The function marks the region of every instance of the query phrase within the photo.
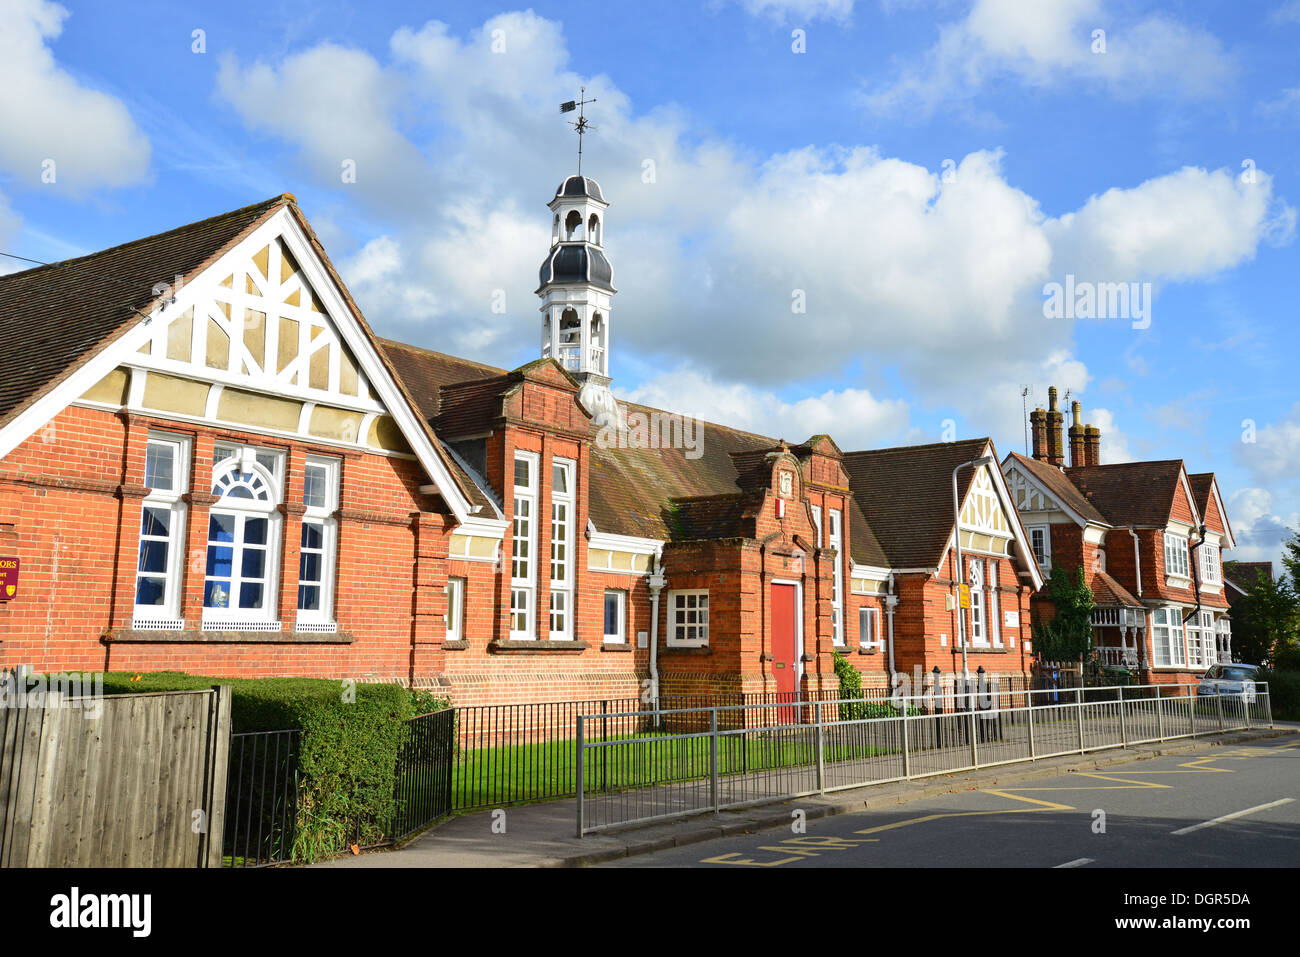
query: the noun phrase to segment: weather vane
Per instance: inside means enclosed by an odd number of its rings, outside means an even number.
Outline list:
[[[567,113],[577,109],[580,115],[578,121],[567,121],[573,126],[579,137],[578,160],[578,175],[581,175],[582,149],[582,138],[587,131],[597,129],[585,120],[585,104],[597,102],[595,98],[589,100],[585,99],[585,87],[580,87],[580,96],[578,101],[566,101],[560,104],[560,113]]]

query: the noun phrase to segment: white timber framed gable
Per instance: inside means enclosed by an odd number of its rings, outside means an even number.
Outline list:
[[[1,458],[69,405],[132,411],[156,418],[417,460],[433,484],[421,490],[440,494],[465,530],[500,541],[507,526],[501,518],[478,516],[390,372],[291,208],[283,205],[208,266],[164,293],[137,324],[83,363],[58,386],[27,408],[0,433]]]
[[[1029,537],[1001,469],[994,465],[982,465],[975,470],[958,512],[959,519],[940,558],[939,567],[944,567],[954,543],[954,534],[959,535],[963,555],[982,555],[1018,559],[1022,568],[1029,573],[1034,590],[1041,588],[1045,580],[1032,551]],[[984,447],[982,456],[996,456],[990,443]]]

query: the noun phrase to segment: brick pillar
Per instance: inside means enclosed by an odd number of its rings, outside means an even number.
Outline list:
[[[124,425],[124,463],[121,483],[115,492],[120,501],[118,517],[117,546],[114,564],[112,606],[110,628],[129,630],[133,617],[143,498],[147,496],[148,490],[144,483],[148,433],[148,424],[138,416],[123,412],[120,417]]]
[[[1057,389],[1053,385],[1049,390],[1049,408],[1047,412],[1047,461],[1054,466],[1061,467],[1065,465],[1065,454],[1063,444],[1063,437],[1064,415],[1058,408]]]
[[[1030,412],[1030,418],[1032,437],[1032,456],[1035,460],[1044,461],[1048,460],[1047,443],[1047,412],[1040,407]]]
[[[1070,466],[1077,466],[1088,464],[1085,447],[1085,428],[1081,420],[1081,404],[1075,400],[1072,404],[1072,423],[1068,431],[1070,455]]]
[[[419,512],[413,514],[415,561],[415,589],[413,609],[411,671],[409,678],[411,685],[428,686],[433,678],[445,671],[446,614],[447,610],[446,587],[448,576],[448,544],[453,518],[435,513]]]
[[[1084,441],[1085,445],[1085,463],[1089,465],[1100,465],[1100,454],[1101,434],[1100,429],[1092,425],[1087,425],[1085,429]]]

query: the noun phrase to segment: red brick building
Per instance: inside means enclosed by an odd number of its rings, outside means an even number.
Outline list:
[[[1068,435],[1070,463],[1066,464],[1062,411],[1057,408],[1057,389],[1051,388],[1049,407],[1032,412],[1033,457],[1012,453],[1001,464],[1045,577],[1058,565],[1073,573],[1082,567],[1097,606],[1093,616],[1097,660],[1104,665],[1128,668],[1144,683],[1185,683],[1195,681],[1215,661],[1232,661],[1230,625],[1221,553],[1235,545],[1214,473],[1189,474],[1181,460],[1100,465],[1101,432],[1083,424],[1080,403],[1074,402]],[[1034,612],[1049,621],[1053,611],[1045,590],[1034,597]]]
[[[1023,677],[1030,668],[1029,600],[1043,582],[990,439],[844,453],[828,435],[793,443],[617,401],[609,389],[612,270],[603,249],[605,201],[593,179],[568,177],[553,198],[554,238],[541,271],[542,358],[512,372],[375,337],[290,195],[78,259],[0,277],[0,334],[11,347],[0,356],[0,556],[20,560],[20,587],[0,608],[0,661],[43,669],[180,670],[217,675],[303,675],[432,685],[463,704],[689,693],[834,691],[833,652],[842,652],[877,686],[895,672],[960,671],[964,640],[970,668]],[[957,607],[957,548],[971,592],[968,610]],[[954,470],[961,521],[954,537]]]

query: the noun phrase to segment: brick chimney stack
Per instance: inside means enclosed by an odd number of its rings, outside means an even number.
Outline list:
[[[1049,407],[1047,411],[1047,456],[1046,461],[1057,467],[1064,467],[1065,463],[1064,436],[1064,414],[1058,409],[1058,391],[1054,385],[1049,390]]]
[[[1093,425],[1087,425],[1085,429],[1084,445],[1085,449],[1085,465],[1100,465],[1100,455],[1101,433],[1100,429]]]
[[[1032,457],[1039,461],[1047,461],[1047,413],[1043,408],[1039,407],[1030,412],[1030,421],[1032,436]]]
[[[1087,464],[1085,445],[1085,427],[1082,423],[1081,404],[1078,400],[1074,400],[1071,407],[1072,417],[1072,423],[1068,431],[1070,455],[1070,465],[1075,466]]]

